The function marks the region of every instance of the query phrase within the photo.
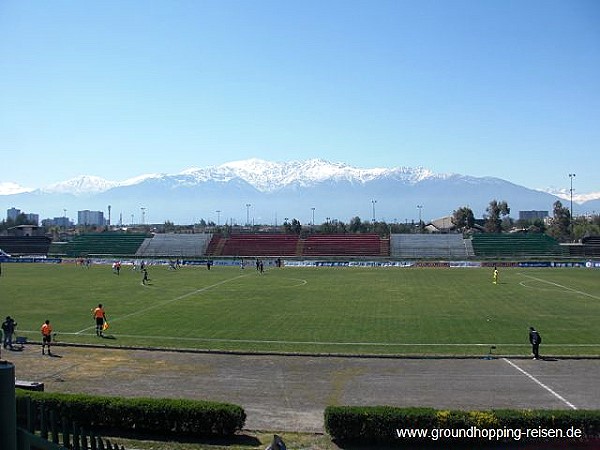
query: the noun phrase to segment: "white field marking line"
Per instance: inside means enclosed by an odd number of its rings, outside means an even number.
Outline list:
[[[538,278],[533,276],[522,273],[520,273],[520,275],[540,282],[548,284],[579,294],[598,300],[600,300],[600,297],[581,291],[556,283]]]
[[[110,322],[113,322],[127,318],[147,312],[149,310],[164,306],[168,304],[176,302],[183,299],[211,289],[221,285],[238,279],[247,276],[249,276],[245,274],[239,275],[229,279],[223,280],[219,282],[187,293],[179,296],[175,298],[156,304],[147,307],[131,313],[111,320]],[[95,329],[95,325],[92,325],[81,330],[73,334],[80,334],[90,330]]]
[[[524,280],[518,283],[525,288],[532,289],[534,289],[540,292],[549,292],[556,291],[555,287],[551,286],[545,287],[538,285],[540,284],[534,285],[530,284],[535,282],[535,280]]]
[[[395,346],[408,347],[414,346],[419,347],[435,346],[438,347],[468,347],[472,346],[488,348],[493,345],[507,347],[523,347],[530,344],[496,344],[474,343],[388,343],[366,342],[338,342],[316,341],[296,341],[274,340],[233,339],[219,338],[203,338],[199,337],[143,335],[117,334],[110,334],[115,337],[185,341],[234,343],[273,344],[295,344],[318,345],[349,346],[378,346],[391,347]],[[600,344],[544,344],[545,347],[600,347]],[[83,332],[63,332],[55,334],[62,335],[81,335]],[[25,331],[25,333],[34,333],[34,331]],[[91,332],[87,335],[93,335]]]
[[[285,278],[287,279],[297,281],[300,283],[288,286],[283,286],[286,287],[291,287],[289,288],[299,287],[308,284],[308,281],[304,279],[292,278]]]
[[[510,365],[526,376],[533,381],[553,395],[572,409],[577,410],[578,408],[563,397],[559,394],[530,374],[526,371],[515,364],[511,361],[505,358],[501,358],[505,361]]]

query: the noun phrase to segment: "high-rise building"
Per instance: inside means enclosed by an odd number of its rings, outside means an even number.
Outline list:
[[[9,220],[16,221],[17,217],[21,214],[21,210],[17,209],[13,207],[7,210],[7,220]]]
[[[26,219],[29,224],[39,225],[39,214],[26,213],[25,215]]]
[[[91,226],[102,226],[106,225],[106,221],[105,221],[103,212],[98,211],[83,210],[85,211],[78,211],[78,225]]]

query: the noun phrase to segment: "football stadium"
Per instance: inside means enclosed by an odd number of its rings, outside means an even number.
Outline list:
[[[19,334],[32,340],[38,339],[41,321],[50,319],[62,343],[97,344],[89,309],[104,304],[114,345],[205,350],[322,354],[449,355],[477,356],[490,352],[506,355],[529,355],[530,347],[523,334],[532,325],[546,332],[545,352],[563,356],[600,355],[600,341],[596,338],[600,315],[598,273],[594,260],[561,258],[562,247],[544,237],[480,236],[468,241],[460,235],[393,235],[387,240],[375,235],[315,235],[305,239],[284,235],[164,235],[101,233],[80,236],[60,249],[64,256],[53,255],[49,246],[38,253],[40,263],[4,263],[3,290],[7,299],[18,299],[8,312],[19,319]],[[142,272],[147,272],[148,282],[142,285]],[[493,268],[498,268],[498,280],[493,280]],[[115,261],[121,266],[117,274],[114,268]],[[14,252],[18,248],[4,245]]]
[[[497,408],[523,408],[534,410],[596,410],[600,405],[597,389],[589,377],[598,371],[600,311],[599,259],[593,257],[598,248],[596,242],[586,242],[582,258],[545,236],[477,235],[465,240],[461,235],[392,235],[385,239],[373,234],[292,236],[283,234],[153,234],[107,232],[81,235],[65,244],[29,237],[3,239],[2,312],[16,319],[15,341],[21,344],[19,351],[4,350],[3,356],[16,362],[17,377],[43,382],[46,391],[111,395],[118,397],[160,396],[241,403],[247,415],[243,429],[320,433],[332,431],[322,420],[326,408],[345,405],[487,410]],[[41,360],[50,373],[40,373],[40,326],[47,319],[52,326],[53,357]],[[540,361],[533,361],[528,333],[532,326],[543,336]],[[102,304],[106,315],[102,334],[98,335],[92,312]],[[156,391],[135,385],[145,379],[157,384]]]

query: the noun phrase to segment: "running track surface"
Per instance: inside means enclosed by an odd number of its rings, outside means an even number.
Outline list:
[[[59,357],[42,356],[38,345],[29,345],[21,352],[2,351],[2,358],[14,362],[17,380],[44,382],[46,392],[70,392],[112,396],[186,398],[227,402],[241,405],[247,413],[246,429],[310,432],[323,432],[323,411],[327,405],[365,405],[420,406],[448,409],[526,408],[537,409],[600,409],[600,359],[552,359],[541,361],[525,359],[403,359],[211,354],[73,347],[55,347],[54,351]]]

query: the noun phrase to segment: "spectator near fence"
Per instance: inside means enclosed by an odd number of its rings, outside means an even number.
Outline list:
[[[17,324],[11,316],[7,316],[5,320],[1,326],[3,334],[3,347],[13,349],[13,345],[12,344],[15,328]]]

